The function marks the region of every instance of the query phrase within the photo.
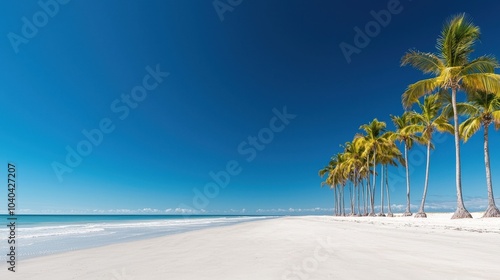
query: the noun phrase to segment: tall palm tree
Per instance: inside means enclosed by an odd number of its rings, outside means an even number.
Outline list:
[[[447,118],[438,114],[442,106],[439,95],[435,94],[434,95],[430,95],[424,98],[424,103],[417,102],[422,113],[418,113],[414,111],[410,113],[410,118],[413,119],[413,124],[408,126],[406,129],[412,132],[417,132],[421,133],[421,140],[418,142],[424,142],[427,148],[425,180],[423,194],[419,210],[415,215],[415,218],[426,218],[427,216],[424,209],[429,182],[430,152],[431,148],[433,148],[432,137],[435,131],[446,132],[453,133],[453,126],[447,122]]]
[[[340,202],[341,207],[340,208],[340,214],[345,217],[345,187],[347,183],[348,179],[348,172],[346,172],[346,157],[345,153],[338,153],[336,156],[337,165],[335,169],[334,170],[334,180],[337,184],[339,186]]]
[[[470,117],[460,125],[460,129],[464,142],[465,142],[483,126],[484,144],[484,155],[486,174],[486,179],[488,195],[488,207],[483,216],[484,217],[500,217],[500,210],[496,207],[494,199],[491,175],[488,138],[489,126],[493,123],[495,124],[495,128],[500,128],[500,96],[492,94],[488,94],[477,92],[473,92],[468,95],[468,102],[466,103],[459,104],[459,111],[468,115]]]
[[[345,171],[344,173],[345,163],[345,155],[342,153],[337,153],[330,161],[328,166],[325,167],[319,171],[319,176],[323,177],[326,173],[327,175],[326,181],[322,182],[322,186],[327,185],[334,189],[336,198],[335,202],[336,204],[335,210],[337,208],[336,215],[340,215],[345,216],[344,190],[347,179]]]
[[[413,144],[416,139],[416,135],[414,131],[410,131],[405,128],[411,124],[411,119],[409,116],[409,112],[405,112],[400,116],[392,116],[391,114],[391,119],[397,130],[391,133],[394,140],[398,140],[404,144],[404,156],[406,176],[406,186],[407,190],[406,201],[407,203],[405,213],[404,211],[403,216],[411,216],[412,214],[410,207],[411,206],[410,199],[410,176],[408,160],[408,151],[412,148]]]
[[[369,124],[365,124],[359,127],[364,131],[366,135],[356,135],[355,140],[357,145],[361,145],[363,152],[362,156],[366,158],[367,169],[369,170],[371,163],[373,178],[372,182],[368,177],[367,183],[369,187],[370,205],[371,209],[369,215],[374,216],[375,215],[374,204],[376,184],[376,174],[375,169],[377,165],[377,156],[378,150],[380,150],[383,144],[383,140],[382,135],[385,130],[386,126],[386,122],[381,122],[374,118]]]
[[[381,165],[381,210],[378,216],[385,216],[383,211],[384,191],[384,187],[387,194],[388,208],[388,212],[387,216],[392,217],[393,215],[390,205],[390,195],[388,183],[388,165],[397,166],[398,162],[404,165],[405,162],[400,151],[396,145],[394,141],[394,132],[390,131],[383,134],[381,138],[383,142],[382,149],[381,153],[379,153],[379,161]]]
[[[326,185],[330,187],[333,191],[334,195],[334,216],[338,215],[338,199],[336,185],[334,181],[333,174],[333,172],[337,164],[335,159],[333,156],[328,165],[323,168],[319,170],[318,174],[322,179],[326,174],[327,176],[325,180],[326,181],[321,182],[321,187],[325,186]]]
[[[370,156],[365,154],[364,138],[357,134],[351,143],[350,151],[351,154],[349,162],[357,167],[357,175],[359,182],[358,191],[361,192],[363,203],[363,215],[368,215],[368,211],[369,203],[368,197],[370,192],[369,187],[369,175],[370,177],[369,160]],[[362,213],[359,210],[358,213]],[[358,198],[360,196],[358,193]],[[358,205],[359,208],[359,202]]]
[[[422,80],[408,86],[402,97],[404,107],[408,108],[422,96],[433,92],[442,89],[451,91],[454,125],[455,150],[456,158],[456,177],[457,209],[451,218],[473,218],[466,209],[463,202],[461,179],[460,142],[459,126],[456,99],[457,91],[463,90],[467,92],[478,90],[500,94],[500,75],[494,74],[494,69],[498,67],[497,61],[492,56],[482,56],[471,61],[468,56],[473,52],[473,47],[480,34],[480,29],[476,26],[462,13],[451,18],[445,25],[437,42],[437,48],[438,54],[428,53],[411,50],[404,55],[401,62],[402,65],[410,65],[420,70],[426,74],[432,74],[436,77]]]
[[[351,142],[347,142],[344,146],[345,162],[345,171],[347,172],[351,182],[354,189],[352,193],[351,200],[351,209],[352,215],[360,215],[359,206],[359,186],[362,180],[362,173],[365,164],[363,160],[361,147]],[[358,199],[358,212],[356,213],[355,205],[356,201],[356,195]],[[358,195],[355,194],[358,189]]]
[[[343,151],[342,155],[343,159],[342,170],[343,174],[342,174],[346,179],[346,184],[348,180],[351,183],[347,186],[349,186],[349,190],[350,214],[351,216],[354,215],[354,209],[353,186],[355,189],[354,181],[353,176],[354,178],[354,170],[353,166],[348,163],[351,161],[351,155],[349,151],[351,144],[350,142],[346,142],[342,147],[343,147]]]

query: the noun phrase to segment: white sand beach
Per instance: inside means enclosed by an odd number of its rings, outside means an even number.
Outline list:
[[[4,263],[0,272],[0,279],[44,280],[93,279],[122,280],[173,279],[177,280],[228,279],[260,279],[431,279],[499,279],[500,267],[498,260],[500,244],[500,218],[480,219],[450,220],[451,214],[430,214],[428,219],[416,219],[412,217],[352,217],[306,216],[287,217],[205,229],[157,238],[76,251],[19,261],[16,273],[8,272]]]

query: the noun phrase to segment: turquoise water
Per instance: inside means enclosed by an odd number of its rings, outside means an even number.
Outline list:
[[[237,218],[246,218],[253,217],[260,218],[265,216],[235,216],[213,215],[214,216],[206,215],[16,215],[18,224],[22,224],[24,226],[31,226],[54,223],[55,224],[61,223],[70,224],[78,223],[101,222],[135,221],[148,220],[172,220],[187,219],[191,220],[196,219],[209,219],[226,218],[230,219]],[[0,215],[0,221],[5,220],[9,215]]]
[[[17,215],[16,228],[16,246],[18,259],[23,259],[81,249],[96,247],[116,243],[156,237],[183,232],[217,226],[222,226],[245,222],[273,218],[269,216],[198,216],[176,215]],[[7,215],[0,215],[0,224],[6,224],[0,228],[0,261],[6,260],[8,232],[5,225],[8,225]]]

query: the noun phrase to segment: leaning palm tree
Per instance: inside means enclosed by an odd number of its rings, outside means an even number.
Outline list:
[[[500,210],[496,207],[494,199],[491,175],[488,138],[489,126],[493,123],[495,124],[495,128],[500,128],[500,96],[492,94],[488,94],[477,92],[473,92],[468,95],[468,102],[466,103],[459,104],[459,111],[469,116],[467,120],[462,123],[460,127],[461,133],[465,142],[482,127],[484,136],[484,156],[486,172],[486,179],[488,195],[488,207],[483,216],[484,217],[500,217]]]
[[[413,132],[417,132],[421,133],[421,140],[418,142],[424,142],[427,148],[426,163],[426,168],[423,194],[419,210],[415,215],[415,218],[426,218],[427,216],[424,209],[429,182],[430,152],[431,148],[433,148],[432,137],[435,131],[446,132],[453,133],[453,126],[447,122],[447,117],[438,115],[440,110],[441,110],[442,106],[439,95],[436,94],[425,97],[423,104],[418,102],[421,112],[419,113],[414,111],[410,113],[410,118],[413,119],[413,124],[408,126],[406,129]]]
[[[406,209],[402,216],[411,216],[412,214],[410,207],[411,206],[410,199],[410,176],[408,160],[408,150],[412,148],[413,144],[416,139],[416,135],[414,131],[411,131],[405,128],[411,124],[411,119],[409,116],[409,112],[405,112],[400,116],[390,116],[396,128],[396,131],[392,132],[392,137],[394,140],[398,140],[404,144],[404,156],[406,176],[406,186],[407,190],[406,201]]]
[[[463,90],[467,92],[478,90],[500,94],[500,75],[494,74],[494,69],[498,67],[497,60],[490,56],[482,56],[471,61],[468,56],[473,52],[473,46],[480,34],[479,27],[475,26],[463,13],[451,18],[445,25],[440,36],[437,41],[438,54],[427,53],[411,50],[403,56],[401,64],[413,66],[426,74],[432,74],[436,77],[422,80],[408,86],[402,97],[404,107],[408,108],[422,96],[438,90],[446,90],[451,91],[453,113],[456,163],[456,177],[457,209],[451,218],[473,218],[465,208],[462,195],[460,149],[460,139],[456,97],[458,91]]]
[[[322,179],[326,174],[326,177],[325,181],[321,182],[321,187],[325,186],[329,186],[333,191],[334,195],[334,214],[335,216],[339,215],[340,211],[339,212],[340,202],[339,204],[340,199],[339,195],[337,193],[338,188],[337,183],[335,177],[335,169],[337,166],[337,162],[336,157],[332,157],[328,165],[323,168],[319,170],[318,174]]]
[[[337,198],[335,186],[333,181],[333,177],[331,176],[330,175],[336,164],[333,157],[327,166],[319,170],[318,175],[322,178],[326,175],[327,175],[325,181],[321,182],[321,187],[328,186],[333,190],[334,196],[334,215],[336,216],[338,213],[338,209]]]

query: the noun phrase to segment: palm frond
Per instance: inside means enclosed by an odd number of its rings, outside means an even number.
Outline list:
[[[465,14],[459,14],[452,17],[445,25],[437,42],[437,48],[442,57],[446,62],[446,66],[449,67],[461,66],[467,63],[469,54],[473,51],[473,45],[480,35],[480,29],[471,22]]]
[[[492,114],[492,118],[495,126],[495,129],[500,129],[500,111],[495,111],[490,114]]]
[[[420,70],[424,73],[433,73],[438,75],[444,67],[443,62],[435,55],[431,53],[426,53],[413,50],[410,50],[403,56],[401,62],[401,66],[411,65],[415,68]]]
[[[493,73],[478,73],[474,74],[470,74],[462,76],[462,87],[468,92],[481,91],[495,94],[500,96],[500,75]]]
[[[423,125],[419,124],[411,124],[404,128],[402,131],[407,134],[412,134],[423,133],[424,129],[425,129]]]
[[[442,104],[451,104],[452,102],[451,93],[450,95],[449,89],[444,88],[440,88],[437,92],[436,94],[439,96],[439,102]]]
[[[426,94],[428,94],[439,88],[440,84],[440,78],[438,77],[422,80],[408,86],[407,90],[403,93],[402,97],[402,101],[403,107],[408,108],[414,103],[418,101],[419,98]]]
[[[462,103],[457,103],[457,113],[460,115],[474,116],[480,114],[481,112],[481,110],[471,102],[460,102]]]
[[[481,121],[481,117],[476,117],[474,118],[470,118],[465,121],[460,125],[459,129],[461,137],[464,141],[465,142],[467,142],[470,137],[474,134],[480,129],[482,124]]]
[[[449,123],[447,118],[441,115],[442,116],[440,116],[434,120],[434,127],[440,132],[447,132],[451,134],[455,133],[454,132],[454,127],[453,125]]]
[[[461,70],[461,75],[466,75],[478,73],[494,73],[494,69],[498,67],[499,65],[496,59],[492,56],[482,56],[478,58],[477,58],[469,63],[466,64]]]

